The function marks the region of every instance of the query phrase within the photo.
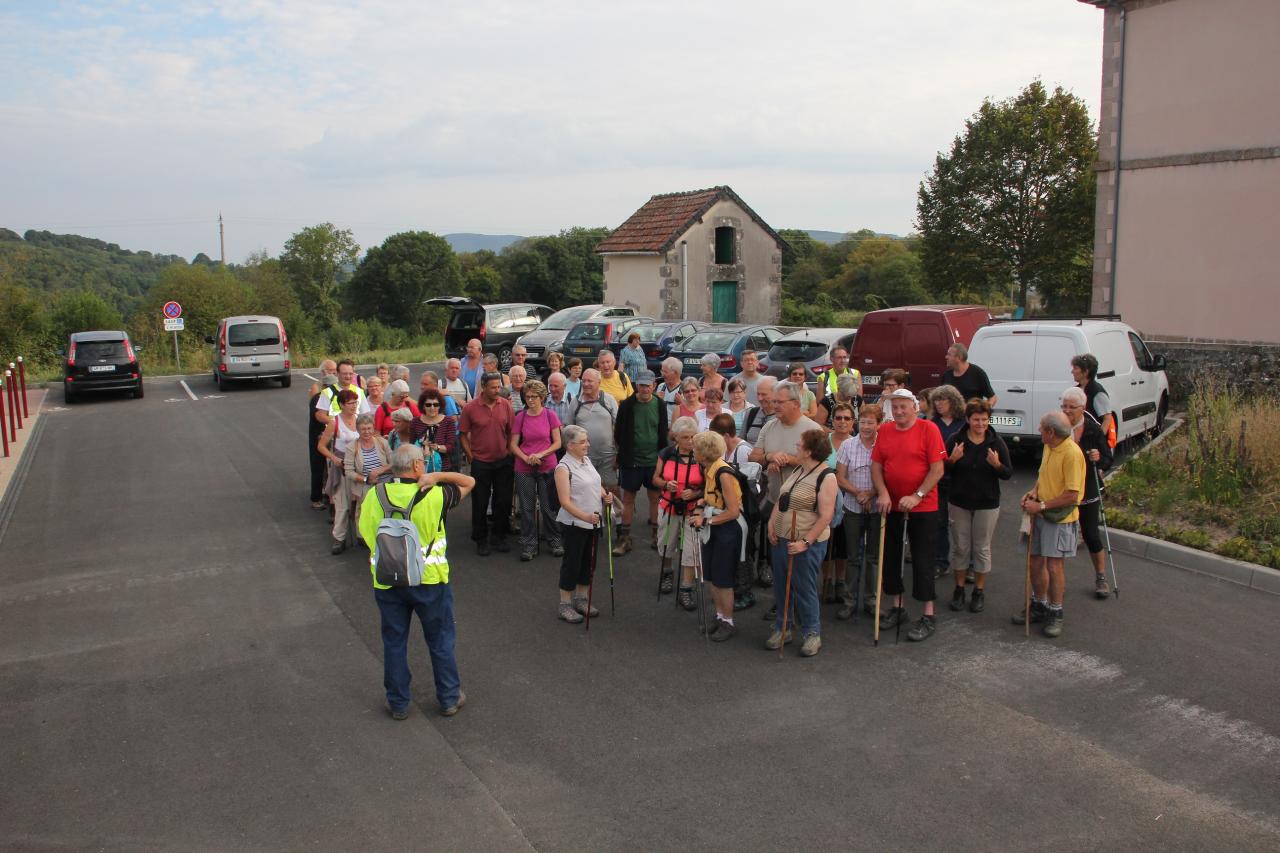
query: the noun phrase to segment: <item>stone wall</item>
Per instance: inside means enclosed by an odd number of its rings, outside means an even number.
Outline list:
[[[1146,344],[1153,354],[1163,354],[1167,362],[1167,374],[1170,384],[1171,401],[1175,409],[1186,399],[1194,381],[1207,376],[1217,376],[1248,393],[1280,395],[1280,345],[1238,342],[1170,340],[1148,339]]]

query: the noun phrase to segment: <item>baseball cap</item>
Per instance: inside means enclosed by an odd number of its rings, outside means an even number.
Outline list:
[[[656,375],[651,371],[646,369],[639,372],[636,379],[636,385],[652,385],[656,384]]]
[[[888,398],[902,398],[911,400],[916,403],[916,394],[905,388],[898,388],[884,396]]]

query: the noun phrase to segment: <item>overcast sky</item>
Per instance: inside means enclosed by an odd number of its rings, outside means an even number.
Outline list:
[[[326,220],[351,229],[363,247],[401,230],[545,235],[573,225],[616,226],[653,194],[728,184],[774,228],[913,230],[916,186],[984,98],[1007,99],[1036,77],[1083,97],[1096,121],[1100,85],[1102,13],[1072,0],[844,0],[840,2],[567,2],[262,0],[258,2],[10,2],[0,2],[0,119],[0,227],[85,234],[136,249],[218,257],[216,214],[226,217],[228,262],[263,248],[274,254],[298,228]]]

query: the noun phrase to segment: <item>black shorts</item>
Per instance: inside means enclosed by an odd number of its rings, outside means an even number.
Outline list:
[[[653,466],[647,467],[619,467],[618,472],[618,481],[621,488],[625,491],[634,493],[645,489],[656,491],[652,483]]]
[[[742,541],[742,527],[737,521],[731,523],[709,526],[710,538],[708,542],[702,544],[703,571],[706,578],[713,586],[723,589],[734,589],[737,566],[741,555]]]

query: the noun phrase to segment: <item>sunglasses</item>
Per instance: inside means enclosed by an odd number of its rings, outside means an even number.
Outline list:
[[[440,404],[437,402],[426,402],[422,404],[422,408],[439,408]]]
[[[847,415],[836,415],[832,420],[839,421],[851,421],[854,419]]]

